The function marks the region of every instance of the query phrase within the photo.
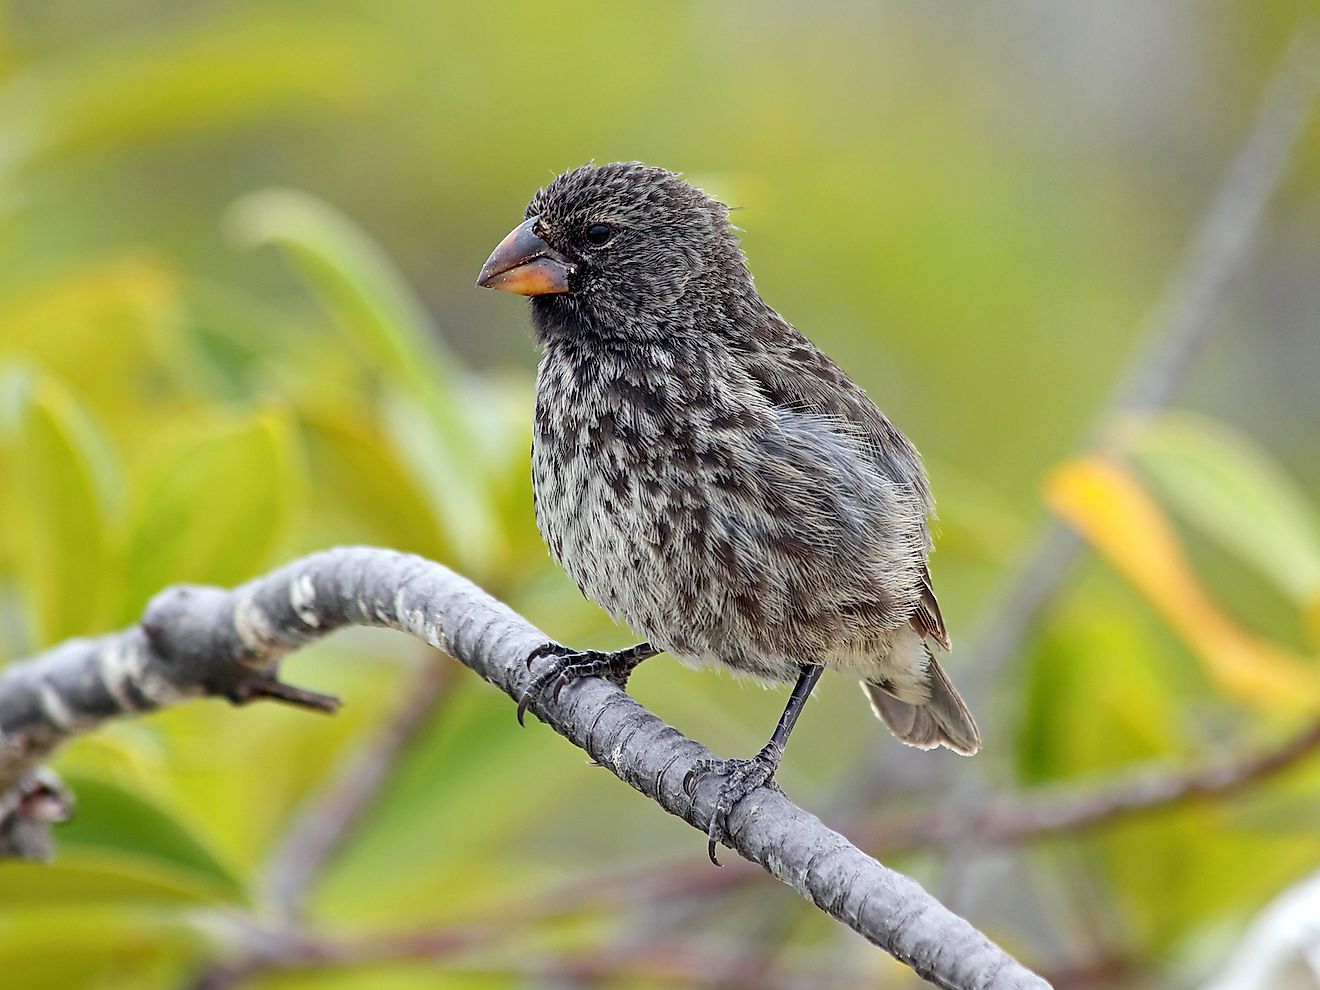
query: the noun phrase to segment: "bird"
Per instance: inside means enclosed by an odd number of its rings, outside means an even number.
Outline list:
[[[899,740],[913,747],[974,755],[982,745],[976,722],[932,651],[951,647],[928,567],[934,501],[919,451],[842,368],[760,297],[727,206],[674,172],[636,162],[583,165],[560,174],[533,195],[521,221],[497,246],[479,272],[478,286],[529,297],[531,325],[542,350],[536,380],[531,461],[535,519],[550,552],[585,595],[646,640],[620,652],[577,650],[549,642],[526,657],[533,676],[517,712],[583,677],[606,677],[624,688],[636,665],[664,651],[691,665],[719,665],[769,684],[794,685],[769,742],[751,759],[707,759],[696,762],[682,784],[690,797],[709,773],[721,779],[708,829],[709,859],[718,864],[716,845],[730,842],[729,818],[737,803],[763,785],[772,787],[790,735],[824,669],[858,678],[873,710]]]

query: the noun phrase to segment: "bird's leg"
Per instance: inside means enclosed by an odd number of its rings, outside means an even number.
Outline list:
[[[729,841],[728,817],[738,802],[761,786],[775,787],[774,777],[790,735],[808,699],[824,668],[816,663],[801,666],[800,674],[772,736],[764,748],[752,759],[710,759],[697,761],[685,776],[682,786],[689,796],[694,796],[697,779],[707,773],[715,773],[724,777],[708,829],[708,855],[715,865],[720,865],[716,857],[716,843]]]
[[[661,652],[649,643],[644,642],[617,652],[579,651],[551,642],[538,647],[528,655],[525,661],[529,671],[536,660],[547,657],[551,661],[545,669],[535,676],[519,701],[517,716],[519,723],[523,725],[525,713],[530,704],[553,686],[553,696],[557,701],[565,685],[584,677],[602,677],[613,682],[622,689],[626,689],[627,680],[637,665]]]

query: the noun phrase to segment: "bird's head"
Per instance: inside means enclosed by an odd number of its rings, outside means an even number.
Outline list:
[[[728,218],[728,208],[674,173],[638,163],[616,163],[599,166],[588,164],[560,175],[532,197],[523,221],[496,247],[480,273],[477,285],[533,297],[533,321],[542,337],[587,332],[622,338],[681,333],[693,326],[724,298],[751,291],[750,276]]]

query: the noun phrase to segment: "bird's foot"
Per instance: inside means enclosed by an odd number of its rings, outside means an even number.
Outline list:
[[[525,661],[529,671],[537,660],[547,657],[550,661],[544,670],[535,676],[519,701],[516,716],[520,725],[524,724],[525,713],[530,705],[548,691],[552,691],[552,696],[557,702],[565,686],[583,677],[602,677],[625,689],[630,674],[643,657],[640,646],[612,653],[592,650],[579,651],[551,642],[542,645],[529,653]]]
[[[696,762],[684,777],[683,788],[689,797],[694,797],[697,783],[705,774],[715,774],[724,777],[708,827],[708,856],[715,866],[721,865],[716,856],[717,843],[731,843],[728,819],[734,807],[743,799],[761,787],[777,788],[774,777],[782,755],[782,750],[772,742],[752,759],[707,759]]]

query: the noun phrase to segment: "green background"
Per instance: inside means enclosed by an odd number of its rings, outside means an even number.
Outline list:
[[[1046,520],[1045,479],[1083,443],[1240,142],[1279,53],[1308,3],[750,3],[121,2],[51,0],[0,4],[0,660],[134,621],[152,592],[177,579],[232,585],[311,549],[362,541],[416,551],[460,569],[566,643],[606,647],[630,642],[549,562],[532,522],[527,456],[534,350],[521,300],[473,288],[477,269],[541,183],[584,160],[638,159],[676,169],[731,204],[762,294],[845,366],[925,452],[942,515],[934,575],[957,648],[947,665],[956,682],[975,666],[977,621]],[[1320,629],[1320,327],[1320,127],[1309,125],[1261,237],[1169,415],[1131,442],[1135,480],[1165,515],[1214,614],[1299,659],[1295,705],[1226,682],[1132,573],[1092,558],[977,707],[994,718],[974,777],[995,791],[1107,779],[1149,759],[1194,767],[1283,737],[1309,708]],[[458,670],[438,711],[306,904],[307,928],[331,940],[407,932],[481,932],[474,945],[428,958],[253,974],[261,987],[445,987],[694,985],[905,986],[904,970],[764,877],[712,889],[699,835],[647,803],[536,722],[519,731],[508,699]],[[263,892],[263,866],[298,809],[390,718],[425,652],[398,635],[351,633],[297,655],[287,676],[348,699],[337,718],[209,701],[106,729],[75,744],[55,762],[81,799],[52,866],[0,863],[0,985],[30,987],[187,987],[213,962],[246,958],[280,922]],[[1059,986],[1183,987],[1210,976],[1260,907],[1320,862],[1320,771],[1305,766],[1243,795],[1006,851],[891,856],[1032,966],[1096,977]],[[795,799],[853,835],[938,803],[955,756],[902,751],[844,678],[826,678],[799,726],[779,780]],[[748,755],[767,739],[784,697],[662,657],[639,670],[631,689],[648,707],[722,754]]]

